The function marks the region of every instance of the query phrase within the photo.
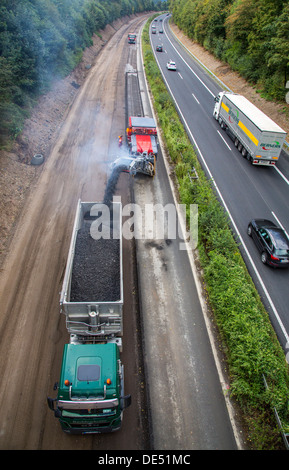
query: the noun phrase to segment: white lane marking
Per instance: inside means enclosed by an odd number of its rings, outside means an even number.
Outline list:
[[[287,236],[289,238],[288,234],[284,227],[281,223],[277,216],[276,215],[272,210],[271,212],[273,216],[276,220],[280,227],[283,229]]]
[[[230,151],[232,151],[232,150],[228,143],[227,143],[219,130],[217,130],[218,133],[221,138]]]
[[[288,185],[289,185],[289,181],[278,168],[279,167],[274,166],[275,169],[278,173],[284,180],[287,184]]]
[[[199,101],[194,94],[192,92],[192,95],[197,102],[199,105],[200,103]]]

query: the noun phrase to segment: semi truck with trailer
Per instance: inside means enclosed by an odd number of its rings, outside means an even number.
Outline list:
[[[243,96],[238,94],[222,91],[215,98],[215,103],[213,115],[223,129],[225,129],[233,140],[236,146],[241,153],[243,157],[248,159],[253,165],[274,166],[278,160],[287,135],[285,131],[247,99]]]
[[[60,378],[53,388],[57,391],[57,398],[47,398],[48,406],[59,420],[63,431],[70,434],[86,434],[118,431],[121,427],[123,410],[131,404],[131,395],[124,396],[124,368],[121,361],[123,326],[122,316],[123,306],[122,243],[121,218],[121,204],[113,201],[109,208],[102,203],[79,201],[77,208],[62,289],[60,299],[60,309],[66,319],[66,327],[70,337],[69,344],[64,345]]]

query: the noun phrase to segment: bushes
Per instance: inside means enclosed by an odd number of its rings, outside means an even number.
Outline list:
[[[246,79],[259,86],[269,99],[285,101],[285,85],[289,75],[288,55],[289,51],[289,25],[288,21],[289,9],[289,2],[272,0],[179,0],[172,3],[173,18],[176,24],[192,39],[198,42],[223,61],[227,61],[232,68],[237,71]]]
[[[92,45],[92,35],[121,16],[154,9],[153,0],[123,0],[119,1],[97,0],[30,0],[2,0],[0,8],[0,116],[0,145],[6,143],[9,138],[13,140],[17,134],[21,132],[23,120],[33,101],[42,93],[46,92],[50,85],[52,80],[66,76],[78,64],[81,59],[84,48]],[[21,117],[16,121],[15,116]]]
[[[275,406],[285,426],[289,421],[288,395],[289,389],[289,373],[283,350],[279,344],[269,319],[240,253],[238,245],[231,231],[228,218],[215,195],[211,182],[207,180],[171,100],[159,72],[157,76],[154,65],[146,63],[146,73],[154,99],[154,105],[161,127],[165,145],[170,156],[175,165],[175,173],[178,185],[180,202],[187,205],[198,204],[198,248],[200,261],[204,272],[204,279],[211,307],[222,337],[229,367],[231,381],[230,390],[231,396],[236,398],[243,410],[254,448],[277,448],[281,441],[274,417],[273,409]],[[197,170],[199,178],[192,183],[187,174],[193,167]],[[149,48],[147,24],[143,34],[145,38],[143,45],[145,55]],[[269,388],[265,389],[263,377],[265,377]],[[164,105],[167,94],[168,104]],[[154,61],[153,57],[149,54],[150,60]],[[153,69],[153,75],[149,74]]]

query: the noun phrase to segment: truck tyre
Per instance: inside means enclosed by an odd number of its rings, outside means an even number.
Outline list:
[[[247,154],[247,149],[246,151],[245,147],[243,147],[242,152],[241,152],[243,157],[246,158]]]
[[[237,147],[238,147],[239,142],[237,138],[236,137],[234,143],[236,148]]]
[[[40,154],[37,154],[33,156],[31,160],[31,164],[34,165],[41,165],[44,161],[44,156]]]
[[[247,229],[247,233],[251,238],[252,234],[252,228],[251,224],[249,224]]]
[[[241,152],[243,147],[240,141],[238,144],[238,151]]]
[[[224,127],[223,121],[221,117],[219,117],[218,121],[221,128],[223,129]]]
[[[262,252],[261,256],[261,260],[263,264],[267,264],[267,256],[266,252]]]

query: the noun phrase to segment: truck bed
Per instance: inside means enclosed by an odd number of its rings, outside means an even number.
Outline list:
[[[92,221],[84,221],[78,232],[75,246],[75,250],[72,271],[70,298],[70,302],[104,302],[117,301],[121,299],[120,278],[120,261],[119,240],[110,239],[106,240],[101,238],[97,240],[93,239],[90,235],[90,230]]]
[[[112,208],[114,216],[110,218],[111,223],[106,226],[108,238],[99,238],[93,231],[93,224],[97,218],[93,211],[100,203],[79,201],[76,213],[64,279],[60,299],[61,312],[66,315],[66,324],[68,332],[75,335],[94,336],[107,336],[122,335],[123,280],[122,263],[121,203],[112,202]]]

